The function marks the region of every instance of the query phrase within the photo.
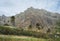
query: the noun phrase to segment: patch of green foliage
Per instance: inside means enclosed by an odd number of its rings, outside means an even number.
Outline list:
[[[56,27],[55,28],[57,32],[60,32],[60,21],[59,19],[56,23]]]
[[[0,26],[0,34],[9,35],[22,35],[27,36],[31,36],[39,38],[49,38],[49,36],[47,34],[39,32],[31,31],[23,30],[19,28],[12,28],[8,27]]]

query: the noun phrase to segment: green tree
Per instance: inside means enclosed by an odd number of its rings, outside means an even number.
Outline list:
[[[31,23],[28,28],[31,29],[32,27]]]
[[[47,33],[50,33],[51,32],[50,28],[48,28]]]
[[[38,22],[36,25],[36,29],[37,27],[40,31],[40,24]]]
[[[15,25],[15,16],[11,16],[11,22],[14,27]]]

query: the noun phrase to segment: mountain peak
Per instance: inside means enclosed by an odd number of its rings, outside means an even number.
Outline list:
[[[33,7],[28,8],[31,9],[33,9]]]
[[[31,7],[29,8],[27,9],[29,10],[33,10],[35,8]]]

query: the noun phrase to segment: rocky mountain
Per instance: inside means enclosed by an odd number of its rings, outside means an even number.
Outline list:
[[[56,13],[53,13],[43,9],[36,9],[32,7],[29,8],[23,12],[22,12],[19,14],[15,15],[15,22],[16,26],[21,27],[28,27],[29,25],[33,25],[31,26],[36,27],[36,25],[37,23],[41,25],[39,26],[48,27],[53,27],[51,26],[55,25],[56,19],[57,21],[60,17],[60,14]]]
[[[42,31],[44,31],[49,28],[53,28],[55,25],[57,20],[60,19],[60,14],[56,13],[53,13],[43,9],[38,9],[31,7],[29,8],[23,12],[20,13],[12,17],[11,15],[11,17],[1,16],[0,17],[0,25],[8,24],[8,25],[19,27],[26,28],[24,27],[29,27],[30,26],[31,27],[32,25],[32,28],[36,28],[36,26],[40,26],[38,27],[45,29]],[[15,18],[14,19],[14,17],[15,17]],[[12,20],[13,20],[13,21],[12,22]],[[15,25],[13,25],[13,24],[14,24]]]

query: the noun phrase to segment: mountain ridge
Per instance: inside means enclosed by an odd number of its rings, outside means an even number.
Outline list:
[[[31,7],[25,10],[24,12],[21,12],[21,13],[17,14],[14,16],[15,17],[15,23],[13,23],[13,24],[15,24],[15,25],[12,25],[12,23],[11,23],[11,16],[10,17],[8,17],[5,19],[5,22],[3,21],[2,22],[4,22],[4,24],[7,24],[12,26],[16,26],[16,27],[22,27],[22,28],[29,27],[29,25],[32,25],[33,28],[36,27],[36,25],[38,23],[40,27],[43,27],[45,30],[46,28],[51,28],[54,27],[54,26],[57,20],[60,19],[60,14],[57,13],[53,13],[43,9],[36,9],[36,8]],[[0,22],[1,22],[1,21]]]
[[[36,9],[32,7],[29,8],[23,12],[22,12],[22,14],[21,13],[15,16],[19,16],[20,15],[22,18],[21,19],[23,19],[26,18],[25,21],[26,19],[33,18],[34,21],[36,18],[38,19],[36,21],[40,19],[39,17],[42,17],[42,20],[44,16],[44,19],[45,19],[45,16],[47,18],[53,19],[53,17],[55,17],[54,20],[55,18],[60,16],[60,14],[55,14],[55,13],[52,13],[45,10],[43,9]],[[29,17],[29,18],[26,17]],[[25,16],[23,17],[23,16]],[[59,15],[59,16],[58,15]],[[38,17],[37,17],[38,16]],[[36,17],[36,18],[35,17]]]

